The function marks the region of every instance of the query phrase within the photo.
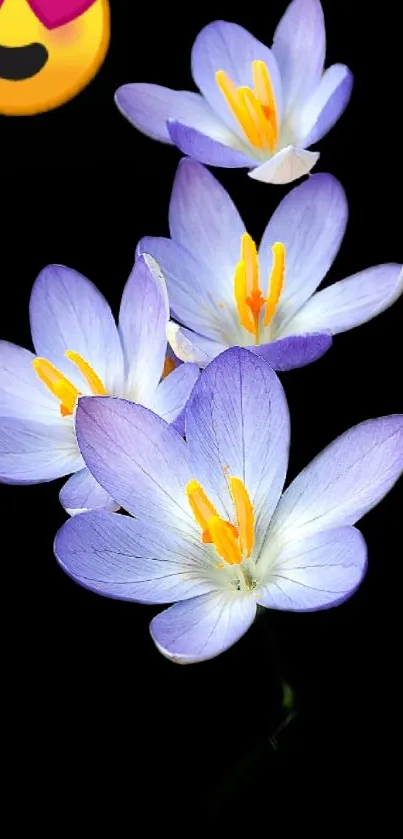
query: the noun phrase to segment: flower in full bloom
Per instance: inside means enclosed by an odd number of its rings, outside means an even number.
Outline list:
[[[269,222],[258,249],[245,227],[236,208],[225,190],[204,166],[185,157],[179,164],[173,188],[169,211],[170,238],[145,237],[138,245],[138,253],[148,251],[158,262],[167,282],[172,317],[182,325],[172,322],[168,325],[168,336],[174,352],[183,360],[196,362],[201,368],[228,346],[248,346],[261,355],[278,371],[305,365],[322,355],[331,345],[333,334],[348,330],[369,320],[392,304],[403,291],[403,266],[394,263],[378,265],[316,292],[335,258],[346,228],[348,207],[344,190],[335,178],[327,174],[315,174],[293,189],[281,202]]]
[[[257,606],[292,611],[315,611],[340,604],[356,591],[366,571],[367,553],[364,537],[353,525],[388,493],[403,471],[403,415],[393,415],[361,423],[340,436],[309,464],[282,494],[287,467],[289,443],[289,413],[283,389],[274,371],[263,359],[246,349],[230,348],[201,371],[186,408],[186,442],[175,429],[147,409],[121,400],[95,397],[81,398],[77,413],[77,434],[83,457],[99,483],[135,518],[105,511],[90,512],[68,521],[56,535],[55,554],[62,568],[82,586],[108,597],[151,604],[175,604],[152,619],[150,630],[159,651],[176,662],[189,663],[212,658],[230,647],[245,633],[255,619]]]
[[[73,473],[60,492],[60,501],[70,514],[100,507],[116,510],[118,506],[94,479],[85,466],[76,441],[75,420],[77,402],[83,394],[110,394],[139,402],[180,427],[182,412],[199,372],[195,365],[182,364],[172,371],[173,361],[167,355],[166,327],[169,311],[165,284],[153,259],[145,254],[136,264],[124,288],[117,327],[108,303],[94,285],[82,275],[66,267],[51,265],[42,270],[34,283],[30,303],[31,332],[36,354],[6,341],[0,341],[0,481],[15,484],[29,484],[48,481]]]
[[[154,84],[126,84],[118,89],[115,98],[120,111],[143,133],[162,142],[175,144],[183,153],[205,164],[222,167],[246,167],[252,178],[269,183],[288,183],[309,172],[317,161],[320,154],[306,150],[318,142],[334,125],[348,104],[352,88],[352,74],[346,66],[336,63],[324,71],[326,37],[323,13],[320,0],[293,0],[277,26],[271,50],[238,24],[220,20],[207,25],[198,35],[192,49],[191,65],[193,78],[200,92],[176,91]]]

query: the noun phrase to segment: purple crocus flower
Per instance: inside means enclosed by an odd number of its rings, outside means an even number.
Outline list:
[[[77,444],[75,430],[76,405],[81,394],[109,394],[140,402],[170,421],[181,424],[181,413],[199,373],[195,365],[182,364],[161,381],[167,349],[166,329],[169,313],[165,284],[153,259],[145,254],[136,264],[124,288],[117,327],[108,303],[94,285],[82,275],[66,267],[51,265],[42,270],[34,283],[30,303],[31,332],[36,354],[6,341],[0,341],[0,481],[15,484],[30,484],[49,481],[74,472],[60,492],[60,501],[71,515],[92,508],[118,509],[117,505],[86,469]]]
[[[334,125],[348,104],[352,88],[352,74],[346,66],[335,63],[324,72],[326,40],[323,12],[319,0],[293,0],[279,22],[271,50],[238,24],[219,20],[207,25],[198,35],[192,49],[191,65],[193,78],[200,92],[176,91],[153,84],[126,84],[118,89],[115,98],[118,107],[134,126],[153,139],[174,144],[185,154],[205,164],[227,168],[246,167],[252,178],[269,183],[288,183],[309,172],[317,161],[320,154],[306,150],[318,142]]]
[[[146,237],[139,242],[137,253],[147,251],[156,258],[167,281],[172,317],[183,325],[171,322],[168,327],[168,337],[175,353],[184,360],[196,362],[201,368],[230,345],[248,346],[261,355],[278,371],[303,366],[321,356],[331,345],[332,335],[352,328],[369,320],[392,304],[403,291],[403,266],[392,263],[375,266],[315,293],[335,259],[346,228],[348,207],[344,190],[335,178],[327,174],[315,174],[292,190],[281,202],[267,225],[259,249],[246,231],[239,214],[228,194],[209,171],[197,162],[184,158],[179,165],[173,188],[169,211],[170,238]]]
[[[345,432],[310,463],[282,494],[287,467],[289,443],[289,413],[283,389],[274,371],[263,359],[245,349],[233,348],[220,355],[201,373],[186,408],[186,443],[176,430],[146,408],[116,399],[96,397],[81,398],[77,413],[77,434],[83,457],[99,483],[136,519],[107,511],[91,512],[68,521],[56,535],[55,554],[62,568],[82,586],[108,597],[151,604],[174,603],[151,621],[151,634],[159,650],[174,662],[191,663],[212,658],[230,647],[245,633],[255,619],[257,606],[292,611],[315,611],[340,604],[355,592],[366,571],[367,553],[364,537],[353,525],[385,496],[403,472],[403,414],[367,421]]]

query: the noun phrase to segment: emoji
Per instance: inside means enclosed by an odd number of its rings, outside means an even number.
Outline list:
[[[0,114],[17,116],[30,115],[54,109],[76,96],[94,77],[102,64],[109,46],[110,34],[110,15],[109,0],[0,0]]]

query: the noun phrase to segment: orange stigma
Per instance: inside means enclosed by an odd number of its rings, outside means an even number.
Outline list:
[[[273,262],[267,297],[264,297],[260,287],[259,264],[256,246],[249,234],[245,233],[241,238],[241,251],[240,260],[236,266],[234,278],[234,294],[238,310],[239,321],[242,326],[255,337],[255,344],[259,344],[260,317],[262,309],[265,307],[263,322],[264,327],[268,326],[274,316],[280,297],[284,282],[285,266],[285,245],[277,241],[272,247]]]
[[[189,503],[195,518],[202,531],[202,542],[207,543],[212,543],[221,559],[228,565],[240,565],[242,561],[251,555],[254,544],[254,509],[242,480],[231,476],[227,478],[234,506],[236,525],[221,517],[207,496],[202,487],[196,480],[192,480],[187,484],[186,491]],[[220,567],[224,567],[221,563]]]
[[[252,65],[253,89],[246,86],[237,87],[224,70],[218,70],[215,74],[216,82],[230,110],[240,126],[246,138],[250,144],[259,150],[273,152],[278,142],[279,132],[279,125],[277,108],[271,79],[266,63],[261,60],[254,60]]]
[[[36,357],[32,363],[37,376],[60,402],[60,412],[62,416],[69,416],[73,414],[77,400],[81,393],[53,364],[46,359],[41,357]],[[89,364],[78,353],[68,350],[65,355],[78,369],[90,388],[93,395],[107,395],[107,392],[101,380]]]

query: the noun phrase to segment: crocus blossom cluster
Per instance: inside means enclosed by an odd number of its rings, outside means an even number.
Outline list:
[[[364,422],[339,437],[306,467],[282,495],[287,468],[289,444],[289,414],[282,386],[268,363],[245,348],[228,349],[207,366],[196,383],[186,409],[186,442],[171,425],[141,406],[112,398],[90,397],[80,399],[77,414],[77,434],[83,458],[98,481],[135,519],[109,512],[91,512],[67,521],[56,538],[55,553],[64,570],[83,586],[109,597],[146,603],[173,603],[151,621],[151,634],[160,652],[178,663],[190,663],[212,658],[234,644],[254,622],[257,606],[303,612],[337,606],[353,593],[366,573],[367,553],[364,537],[353,525],[386,494],[403,472],[403,414]]]
[[[124,288],[117,327],[108,303],[94,285],[82,275],[66,267],[53,265],[47,267],[40,273],[33,286],[30,303],[31,332],[36,354],[8,342],[0,341],[0,480],[7,483],[24,484],[43,482],[74,473],[61,490],[60,501],[70,514],[99,507],[117,509],[115,502],[96,481],[85,466],[76,441],[75,416],[77,401],[81,394],[109,394],[140,402],[170,421],[180,422],[180,415],[198,375],[198,367],[181,363],[173,372],[171,358],[166,365],[166,328],[169,312],[165,283],[153,259],[145,254],[136,264]],[[164,367],[172,372],[164,378]]]
[[[348,104],[352,89],[352,74],[345,65],[335,64],[324,71],[326,40],[323,12],[319,0],[292,0],[276,29],[271,50],[238,24],[220,20],[207,25],[198,35],[192,49],[191,64],[193,78],[200,92],[176,91],[154,84],[137,83],[124,85],[116,92],[116,103],[122,113],[143,133],[162,142],[175,144],[183,153],[205,164],[223,167],[248,167],[251,178],[270,183],[288,183],[308,173],[319,159],[319,153],[306,150],[318,142],[334,125]]]

